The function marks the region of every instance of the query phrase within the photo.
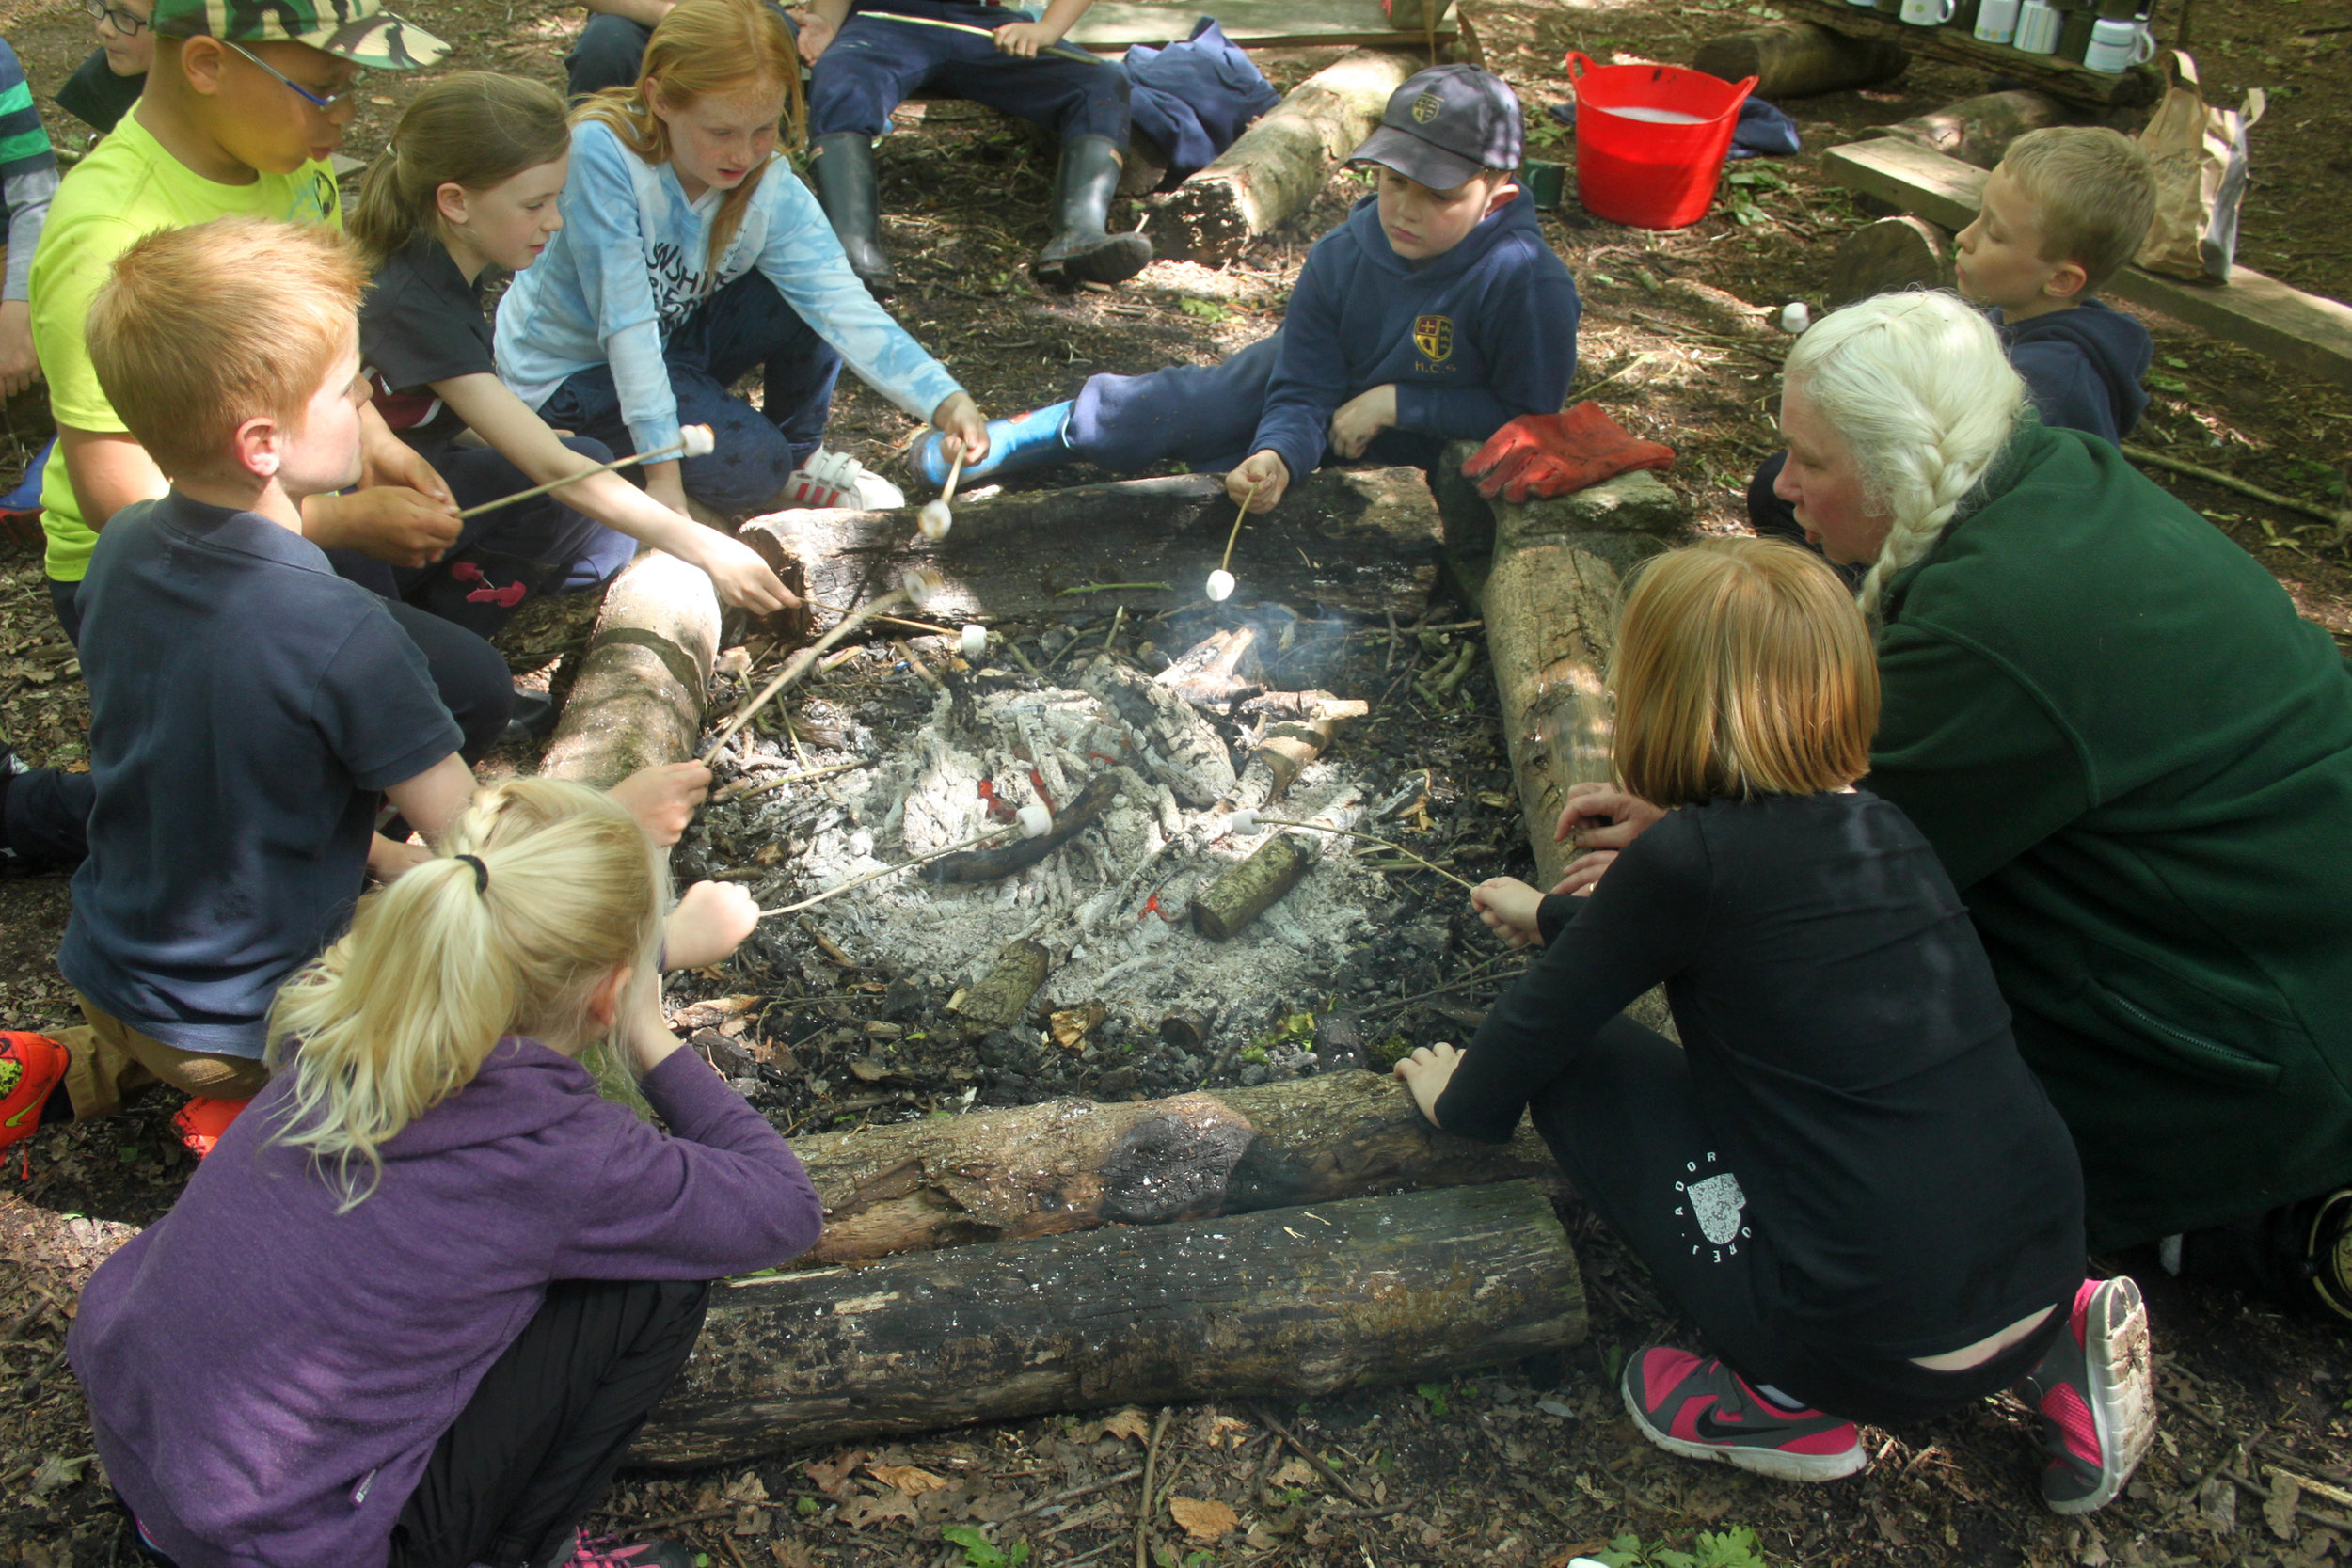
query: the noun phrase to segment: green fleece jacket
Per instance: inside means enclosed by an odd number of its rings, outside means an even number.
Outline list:
[[[1935,847],[1970,909],[2016,1019],[2017,1039],[2072,1130],[2085,1167],[2091,1247],[2100,1251],[2244,1216],[2352,1181],[2352,675],[2326,631],[2303,620],[2267,570],[2100,440],[2027,422],[1987,482],[1982,501],[1888,588],[1879,645],[1884,704],[1867,786],[1904,809]]]

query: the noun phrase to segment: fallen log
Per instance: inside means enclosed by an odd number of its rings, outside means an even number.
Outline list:
[[[2079,123],[2081,117],[2061,101],[2044,92],[2014,88],[1959,101],[1929,113],[1869,132],[1872,137],[1892,137],[1988,169],[1996,166],[2010,141],[2034,129]]]
[[[1828,300],[1833,309],[1883,293],[1914,288],[1950,289],[1955,282],[1952,235],[1939,226],[1906,214],[1876,220],[1846,234],[1832,254],[1828,280]]]
[[[801,1262],[806,1267],[866,1261],[900,1253],[1083,1231],[1107,1224],[1158,1224],[1401,1191],[1535,1179],[1556,1195],[1569,1192],[1565,1178],[1531,1128],[1522,1125],[1508,1145],[1490,1146],[1439,1132],[1421,1116],[1404,1086],[1384,1073],[1343,1072],[1248,1088],[1196,1092],[1158,1101],[1107,1103],[1070,1100],[793,1139],[792,1144],[825,1206],[824,1234]]]
[[[1051,968],[1051,956],[1043,946],[1033,941],[1024,939],[1009,943],[989,974],[949,1004],[949,1007],[971,1026],[981,1031],[1007,1028],[1018,1022]]]
[[[1595,555],[1563,545],[1543,545],[1498,555],[1483,598],[1487,635],[1510,759],[1536,864],[1535,886],[1547,890],[1557,881],[1572,850],[1553,841],[1553,830],[1571,784],[1610,779],[1613,706],[1604,680],[1614,636],[1619,593],[1618,574]]]
[[[956,505],[956,528],[944,541],[919,538],[913,508],[881,512],[795,509],[746,522],[740,535],[775,567],[803,570],[810,597],[832,604],[857,603],[915,563],[934,566],[944,579],[924,609],[934,620],[1003,620],[1070,612],[1075,596],[1112,584],[1128,606],[1173,607],[1199,600],[1207,572],[1216,564],[1235,514],[1217,477],[1184,475],[1007,495]],[[1437,583],[1438,510],[1418,468],[1320,470],[1292,489],[1273,514],[1251,516],[1235,547],[1232,568],[1241,586],[1231,603],[1238,607],[1263,601],[1369,618],[1417,616]]]
[[[1196,929],[1210,941],[1224,942],[1238,934],[1295,885],[1317,859],[1313,846],[1304,838],[1279,833],[1193,897],[1190,913]]]
[[[1887,40],[1857,38],[1808,22],[1782,22],[1709,39],[1693,55],[1692,68],[1732,83],[1755,75],[1754,96],[1772,102],[1878,86],[1904,73],[1909,55],[1899,42]]]
[[[1192,175],[1165,198],[1152,222],[1152,236],[1158,255],[1216,264],[1232,261],[1248,242],[1307,208],[1320,193],[1334,166],[1366,138],[1378,124],[1389,99],[1415,70],[1418,62],[1408,54],[1357,49],[1298,85],[1209,166]]]
[[[722,618],[710,579],[699,569],[660,551],[644,552],[613,580],[544,759],[541,773],[606,788],[644,767],[685,761],[696,754]]]
[[[691,1359],[637,1437],[630,1459],[641,1465],[694,1465],[746,1458],[774,1449],[1129,1402],[1322,1397],[1360,1384],[1437,1377],[1581,1342],[1587,1316],[1574,1255],[1551,1206],[1534,1185],[1518,1182],[1279,1210],[1245,1217],[965,1248],[848,1271],[831,1270],[735,1281],[719,1291]]]

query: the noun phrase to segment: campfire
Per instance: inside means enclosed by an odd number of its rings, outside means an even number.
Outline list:
[[[971,1026],[1009,1027],[1036,1001],[1089,1029],[1112,1013],[1152,1027],[1173,1010],[1203,1008],[1253,1018],[1312,990],[1360,945],[1384,890],[1338,836],[1257,821],[1258,811],[1278,800],[1283,820],[1349,828],[1377,805],[1356,768],[1321,756],[1338,725],[1364,708],[1320,692],[1265,692],[1240,674],[1256,637],[1245,627],[1216,634],[1154,678],[1112,658],[1099,658],[1064,686],[985,673],[948,673],[920,728],[884,746],[874,766],[756,811],[745,827],[780,847],[778,879],[760,889],[763,904],[795,903],[892,866],[926,862],[811,909],[827,940],[862,964],[925,983]],[[1222,880],[1239,887],[1243,914],[1196,922],[1194,905]],[[1253,868],[1271,858],[1288,865],[1277,886]],[[1280,857],[1257,854],[1283,837]],[[1283,1076],[1304,1062],[1270,1063]]]

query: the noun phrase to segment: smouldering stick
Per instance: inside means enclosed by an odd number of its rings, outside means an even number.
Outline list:
[[[709,455],[715,449],[715,436],[710,426],[698,424],[681,427],[681,439],[676,443],[651,452],[634,454],[467,509],[457,514],[461,519],[469,518],[550,492],[558,488],[632,465]]]
[[[843,894],[880,879],[968,849],[1000,836],[1011,829],[1000,828],[992,830],[957,845],[866,874],[794,904],[757,911],[761,919],[801,911]]]

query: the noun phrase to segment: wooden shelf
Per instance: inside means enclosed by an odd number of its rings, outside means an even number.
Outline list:
[[[2153,104],[2163,94],[2162,77],[2152,66],[2136,66],[2120,74],[2099,72],[2056,55],[2025,53],[2009,46],[1985,43],[1959,26],[1925,27],[1909,24],[1883,13],[1835,0],[1774,0],[1783,12],[1792,20],[1809,21],[1851,37],[1891,40],[1920,55],[1956,65],[1981,69],[2064,100],[2104,107],[2138,107]]]

